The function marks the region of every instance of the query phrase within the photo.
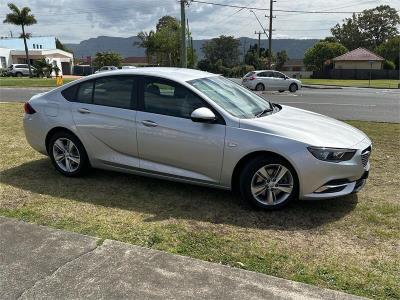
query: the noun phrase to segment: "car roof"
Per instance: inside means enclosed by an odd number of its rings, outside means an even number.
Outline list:
[[[209,77],[214,76],[218,76],[217,74],[191,69],[182,68],[162,67],[141,67],[143,68],[127,69],[121,69],[107,72],[103,72],[88,76],[87,78],[101,77],[111,75],[145,75],[161,77],[166,79],[170,79],[175,81],[182,82],[189,81],[195,79]]]
[[[263,72],[278,72],[280,71],[272,70],[257,70],[254,72],[258,73]]]

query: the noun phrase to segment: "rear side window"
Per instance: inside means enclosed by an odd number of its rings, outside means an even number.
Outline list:
[[[61,92],[62,96],[67,100],[72,102],[91,103],[92,101],[92,97],[93,81],[87,81],[80,84],[76,84],[62,91]]]
[[[78,87],[78,92],[77,90],[76,98],[75,102],[86,103],[92,103],[93,85],[93,81],[88,81],[81,83]]]
[[[136,80],[132,77],[127,77],[121,76],[119,77],[109,77],[97,79],[95,82],[94,95],[93,100],[93,104],[127,109],[132,107],[132,96],[137,94],[132,92],[136,91]]]
[[[79,85],[74,85],[70,87],[61,91],[62,96],[67,100],[70,101],[75,101],[76,95],[77,90]]]

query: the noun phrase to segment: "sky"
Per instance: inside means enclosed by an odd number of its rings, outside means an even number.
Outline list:
[[[10,0],[18,6],[29,6],[38,21],[35,25],[28,27],[27,31],[36,36],[55,36],[65,43],[76,43],[86,39],[101,36],[109,36],[128,37],[136,35],[141,31],[148,31],[155,28],[158,19],[165,15],[171,15],[180,19],[180,5],[178,0],[31,0]],[[350,17],[352,13],[337,13],[338,11],[355,12],[385,4],[400,10],[400,0],[306,0],[302,1],[290,0],[277,0],[274,4],[275,9],[282,10],[331,11],[327,14],[312,14],[281,12],[277,11],[273,20],[273,38],[324,38],[330,34],[330,28],[345,18]],[[254,14],[256,14],[264,28],[268,28],[268,20],[265,16],[270,11],[251,11],[247,9],[230,8],[192,2],[186,9],[189,25],[194,39],[202,39],[215,37],[221,35],[232,35],[236,37],[246,36],[256,38],[255,32],[262,29]],[[207,0],[211,2],[262,8],[269,8],[269,0]],[[17,26],[0,23],[0,36],[10,36],[10,31],[17,37],[22,30]],[[1,0],[0,9],[0,17],[3,19],[8,11],[7,0]]]

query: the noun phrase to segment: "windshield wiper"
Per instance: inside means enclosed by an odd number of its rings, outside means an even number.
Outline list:
[[[269,112],[272,112],[273,110],[273,108],[267,108],[265,109],[260,112],[256,114],[255,115],[256,118],[258,118],[265,114]]]

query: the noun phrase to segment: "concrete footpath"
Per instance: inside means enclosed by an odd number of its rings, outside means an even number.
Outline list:
[[[153,250],[106,239],[102,244],[96,238],[35,225],[0,217],[0,299],[78,299],[82,298],[99,299],[257,299],[362,299],[350,295],[261,274]]]

